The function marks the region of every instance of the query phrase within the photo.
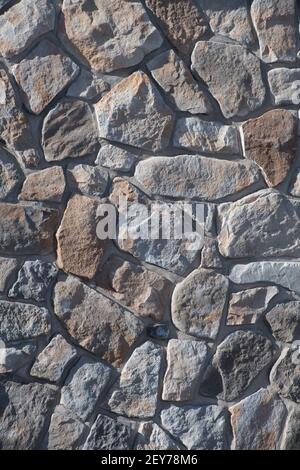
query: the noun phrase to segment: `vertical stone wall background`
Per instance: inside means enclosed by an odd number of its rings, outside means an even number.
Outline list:
[[[291,0],[0,0],[0,443],[1,449],[300,449],[300,361],[298,356],[300,335],[300,162],[298,150],[298,112],[300,100],[299,35],[299,4]],[[119,195],[140,203],[197,201],[206,204],[205,241],[203,249],[195,252],[181,240],[135,240],[101,241],[96,237],[97,207],[106,201],[118,205]]]

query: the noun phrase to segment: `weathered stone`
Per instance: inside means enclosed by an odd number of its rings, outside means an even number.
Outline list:
[[[71,362],[77,355],[76,349],[71,345],[59,334],[54,337],[46,347],[37,357],[31,369],[30,374],[32,376],[47,380],[51,382],[58,383],[62,378],[66,369]]]
[[[90,433],[84,445],[83,450],[131,450],[134,436],[133,430],[129,426],[107,416],[99,414],[91,429]]]
[[[258,38],[260,47],[260,53],[261,57],[265,62],[270,63],[280,61],[296,61],[296,47],[295,0],[262,0],[253,0],[251,7],[251,15]]]
[[[33,261],[26,261],[18,273],[18,278],[9,291],[8,296],[12,298],[22,298],[27,300],[30,299],[40,302],[45,301],[50,287],[57,275],[57,268],[51,263],[43,262],[39,260]]]
[[[85,195],[95,197],[100,197],[104,194],[108,184],[108,173],[104,170],[100,168],[89,165],[81,164],[68,169],[67,175],[70,188],[76,190]]]
[[[282,441],[281,446],[281,450],[300,450],[300,424],[299,426],[300,418],[300,406],[294,406],[291,411],[287,419],[286,424],[285,430]]]
[[[266,91],[262,80],[260,60],[246,49],[238,45],[221,43],[210,41],[200,41],[196,45],[192,55],[192,68],[197,72],[200,77],[208,86],[209,90],[218,102],[222,112],[226,118],[236,117],[238,116],[243,117],[260,108],[264,101]]]
[[[73,412],[61,405],[57,405],[51,417],[51,420],[48,432],[47,447],[48,450],[77,450],[80,439],[86,433],[88,429],[78,418]]]
[[[60,202],[64,193],[66,184],[65,183],[64,173],[62,168],[58,166],[54,166],[40,171],[29,174],[24,182],[20,196],[20,198],[24,200],[43,201]]]
[[[147,63],[147,66],[155,80],[166,93],[171,104],[181,111],[193,114],[209,114],[213,109],[206,93],[200,89],[197,83],[193,77],[190,71],[185,64],[176,54],[173,50],[169,50],[162,53]]]
[[[195,42],[201,38],[209,29],[203,14],[192,0],[146,0],[146,5],[156,17],[161,27],[168,38],[174,45],[178,49],[185,54],[189,54]]]
[[[262,116],[248,121],[242,126],[244,137],[245,153],[247,158],[253,160],[261,167],[267,183],[271,187],[276,186],[282,182],[286,177],[296,156],[298,122],[294,114],[289,111],[282,109],[278,109],[269,111]]]
[[[5,57],[11,57],[19,54],[31,46],[38,37],[54,29],[55,23],[55,9],[51,0],[36,0],[33,2],[30,0],[21,0],[9,8],[5,13],[0,16],[0,54]]]
[[[143,323],[131,313],[110,300],[100,293],[95,291],[82,283],[74,277],[69,276],[66,281],[57,283],[55,288],[54,303],[55,312],[65,325],[68,331],[79,343],[83,347],[97,355],[101,356],[107,361],[116,366],[120,365],[124,360],[130,348],[144,329]]]
[[[149,158],[138,163],[135,173],[135,177],[140,184],[149,192],[154,195],[173,197],[181,197],[196,198],[200,200],[213,201],[232,195],[260,181],[260,172],[256,164],[246,160],[232,161],[211,158],[194,155],[181,155],[174,157],[155,157]]]
[[[279,292],[278,288],[274,286],[270,286],[268,287],[261,287],[244,290],[231,295],[226,323],[229,325],[233,325],[254,324],[267,309],[271,301]]]
[[[220,253],[226,257],[234,258],[288,256],[300,256],[299,238],[300,218],[300,202],[274,190],[262,190],[233,203],[223,204],[219,207],[219,233],[218,237]],[[285,237],[282,236],[282,228],[284,226]]]
[[[217,268],[222,269],[222,260],[218,250],[218,245],[217,240],[207,237],[204,239],[204,243],[203,248],[201,254],[201,267],[204,268]]]
[[[268,72],[268,79],[272,95],[273,101],[275,105],[297,105],[299,102],[299,88],[297,85],[300,79],[300,73],[299,69],[291,69],[282,67],[273,69]]]
[[[99,203],[97,200],[84,196],[78,195],[74,195],[69,201],[56,236],[58,244],[57,253],[57,263],[58,267],[73,274],[91,279],[95,275],[102,260],[107,243],[99,239],[96,234],[97,222],[97,210]]]
[[[23,178],[21,173],[12,156],[5,151],[5,150],[0,147],[0,200],[5,200],[9,196],[10,196],[12,192],[18,188]]]
[[[28,364],[31,361],[36,349],[36,347],[32,344],[28,344],[24,346],[23,342],[18,345],[6,348],[1,346],[1,341],[0,344],[0,374],[5,373],[14,372]]]
[[[278,450],[280,445],[280,440],[286,414],[286,409],[283,403],[274,393],[271,389],[260,389],[255,393],[229,408],[231,415],[231,421],[233,432],[233,450]]]
[[[110,169],[115,170],[127,172],[131,170],[136,160],[136,155],[130,152],[119,147],[114,146],[109,144],[106,144],[101,147],[96,160],[96,164],[106,167]]]
[[[84,421],[88,420],[94,411],[95,407],[101,398],[111,378],[111,369],[107,366],[99,362],[83,357],[80,360],[72,370],[65,384],[62,389],[61,400],[61,404],[74,412]]]
[[[37,383],[23,384],[12,382],[7,382],[0,385],[0,398],[1,406],[0,429],[0,447],[4,450],[31,450],[38,449],[39,442],[43,435],[48,421],[48,417],[55,405],[57,391],[56,387]]]
[[[239,330],[229,334],[221,344],[217,348],[213,361],[213,366],[217,368],[222,378],[223,386],[222,398],[227,401],[231,401],[241,396],[259,373],[269,364],[272,359],[274,351],[271,341],[262,335],[248,331]]]
[[[0,257],[0,293],[4,292],[7,287],[8,282],[10,278],[14,275],[17,269],[18,264],[16,260],[11,258],[6,258]]]
[[[295,171],[295,175],[292,181],[291,187],[290,188],[290,192],[293,196],[300,197],[300,170],[299,168]]]
[[[80,0],[75,2],[71,0],[64,0],[62,8],[63,18],[60,27],[63,42],[67,38],[70,42],[71,50],[83,61],[97,71],[107,72],[136,65],[142,61],[145,55],[159,47],[163,41],[161,35],[151,22],[143,6],[138,1],[110,0],[94,0],[91,5],[90,0]]]
[[[94,152],[97,147],[97,133],[93,115],[88,104],[79,100],[73,101],[63,100],[57,104],[55,108],[50,111],[44,120],[42,134],[42,143],[45,155],[46,161],[59,161],[68,158],[74,158],[81,157]]]
[[[154,416],[156,411],[158,394],[159,377],[162,355],[162,347],[149,341],[148,341],[141,346],[135,349],[131,356],[121,371],[120,382],[116,389],[112,394],[108,403],[111,411],[120,414],[124,414],[130,417],[135,417],[146,418]]]
[[[172,319],[175,326],[182,332],[199,337],[205,337],[215,339],[218,332],[223,312],[227,297],[229,281],[226,277],[213,271],[201,268],[194,271],[185,279],[176,286],[172,298]]]
[[[271,329],[272,333],[276,340],[284,342],[292,342],[296,340],[300,339],[300,301],[290,301],[290,302],[278,304],[271,310],[266,314],[266,320],[269,325]]]
[[[67,96],[68,96],[90,100],[100,99],[104,94],[110,90],[112,85],[119,81],[119,77],[115,77],[110,75],[104,75],[99,73],[95,74],[87,70],[82,69],[79,75],[69,88],[67,92]]]
[[[206,343],[197,341],[172,339],[168,342],[167,353],[167,370],[164,378],[162,398],[163,400],[172,401],[179,401],[192,400],[197,382],[201,377],[209,351]]]
[[[152,422],[142,422],[139,426],[137,435],[134,448],[141,451],[150,450],[179,450],[180,448],[156,423]]]
[[[163,427],[171,433],[174,437],[179,438],[188,450],[222,450],[229,449],[230,445],[228,431],[228,418],[226,409],[215,405],[210,406],[192,407],[183,407],[171,406],[161,412],[161,418]]]
[[[50,331],[50,316],[47,309],[36,306],[35,305],[12,302],[1,300],[0,303],[0,337],[4,342],[17,341],[37,337],[48,334]]]
[[[147,149],[153,151],[157,151],[168,146],[172,132],[174,115],[172,110],[165,104],[157,89],[144,72],[137,71],[128,77],[123,79],[108,92],[95,106],[98,122],[100,137],[117,142]]]
[[[299,382],[300,372],[299,347],[298,343],[295,343],[295,347],[289,348],[288,347],[284,348],[279,358],[270,373],[270,382],[281,396],[295,402],[300,403],[300,380]]]
[[[201,152],[209,152],[220,153],[237,154],[241,153],[239,133],[236,127],[232,126],[226,126],[217,122],[213,122],[205,121],[195,117],[188,118],[181,118],[177,120],[173,141],[174,146]]]
[[[52,43],[47,40],[43,40],[28,56],[19,63],[12,67],[12,72],[23,92],[25,97],[25,104],[28,110],[36,114],[40,114],[47,106],[73,79],[79,73],[79,68],[74,62]]]

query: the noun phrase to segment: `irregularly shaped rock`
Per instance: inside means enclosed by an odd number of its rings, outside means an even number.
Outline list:
[[[79,73],[79,68],[74,62],[52,43],[47,40],[43,40],[28,56],[19,63],[12,67],[12,72],[16,80],[24,93],[26,107],[32,112],[39,115],[47,106],[73,79]]]
[[[140,451],[151,450],[179,450],[180,448],[156,423],[152,422],[142,422],[139,426],[137,436],[135,443],[135,449]]]
[[[199,87],[192,75],[190,71],[185,64],[176,54],[173,50],[169,50],[162,53],[147,63],[147,66],[155,80],[166,93],[169,100],[177,109],[184,112],[188,112],[192,114],[208,114],[213,110],[207,95]]]
[[[166,105],[155,86],[144,72],[137,71],[121,81],[97,103],[95,107],[98,120],[99,133],[100,137],[117,142],[147,149],[153,151],[163,149],[168,146],[172,132],[174,115],[172,110]]]
[[[274,351],[271,341],[262,335],[248,331],[239,330],[227,336],[223,342],[218,346],[212,363],[217,369],[222,377],[223,387],[222,398],[227,401],[231,401],[241,396],[259,373],[269,364],[272,359]]]
[[[251,7],[251,13],[252,19],[259,41],[261,58],[268,63],[280,61],[296,61],[296,47],[295,0],[262,0],[253,0]]]
[[[286,423],[285,432],[284,431],[281,447],[282,450],[300,450],[300,428],[299,424],[300,418],[300,406],[294,406],[291,411],[287,419]]]
[[[91,166],[91,165],[80,164],[75,166],[68,169],[68,181],[71,188],[78,191],[82,194],[88,196],[97,197],[101,197],[105,192],[107,186],[109,177],[107,172],[100,168]]]
[[[244,290],[231,295],[226,323],[229,325],[233,325],[254,324],[267,309],[271,301],[279,292],[278,288],[274,286],[270,286],[268,287],[261,287]]]
[[[196,45],[192,55],[192,67],[207,85],[209,90],[218,102],[222,112],[226,118],[238,117],[243,117],[260,108],[264,101],[266,91],[262,79],[260,62],[259,59],[246,49],[238,45],[221,43],[210,41],[200,41]]]
[[[234,436],[233,445],[233,450],[278,450],[280,445],[280,440],[286,414],[286,409],[283,403],[274,393],[271,388],[259,390],[245,399],[229,408],[231,415],[231,422]]]
[[[300,201],[289,198],[283,194],[273,190],[263,190],[246,197],[236,202],[219,206],[219,233],[218,237],[220,253],[226,257],[234,258],[288,256],[299,256],[300,252],[299,244],[300,212]],[[285,237],[282,236],[282,229],[283,225]]]
[[[236,127],[232,126],[226,126],[217,122],[213,122],[205,121],[195,117],[191,117],[189,118],[181,118],[177,120],[173,141],[174,146],[201,152],[207,152],[222,153],[237,154],[241,153],[240,146],[239,133]]]
[[[168,365],[164,379],[163,388],[162,399],[169,401],[179,401],[192,400],[197,382],[201,377],[209,351],[206,343],[197,341],[172,339],[168,342],[167,355],[167,365]]]
[[[139,162],[136,168],[135,177],[140,184],[150,193],[154,195],[173,197],[179,197],[196,198],[199,200],[214,201],[234,194],[260,181],[260,172],[256,164],[244,160],[236,161],[231,161],[204,157],[197,155],[181,155],[174,157],[153,157]]]
[[[124,360],[130,348],[144,329],[143,323],[131,313],[110,300],[100,293],[95,291],[82,283],[74,277],[69,276],[66,281],[57,283],[55,288],[54,303],[55,313],[65,325],[68,331],[79,343],[83,347],[97,355],[103,357],[103,359],[116,366],[120,365]]]
[[[0,54],[5,57],[10,57],[15,56],[21,53],[32,45],[38,37],[54,29],[55,23],[55,9],[51,0],[37,0],[33,2],[30,0],[22,0],[9,8],[5,13],[0,16]]]
[[[26,344],[20,343],[15,346],[4,348],[0,347],[0,374],[5,373],[14,372],[28,364],[32,359],[34,352],[35,354],[36,347],[32,344]]]
[[[230,448],[228,428],[228,418],[226,409],[215,405],[210,406],[192,407],[183,407],[171,406],[161,412],[161,418],[163,427],[171,433],[174,437],[179,438],[188,450],[222,450]]]
[[[99,152],[96,160],[96,164],[106,167],[113,170],[123,171],[126,172],[131,170],[136,160],[136,156],[132,153],[119,147],[114,146],[109,144],[105,144],[107,145],[102,146]]]
[[[96,234],[97,222],[98,218],[97,213],[98,204],[97,200],[84,196],[78,195],[74,195],[69,201],[56,236],[58,244],[57,253],[57,264],[59,268],[76,275],[91,279],[95,275],[102,260],[107,243],[99,239]]]
[[[108,404],[112,412],[120,414],[124,414],[130,417],[134,417],[147,418],[155,415],[157,405],[159,378],[162,356],[162,347],[149,341],[148,341],[141,346],[136,348],[122,370],[119,384],[116,389],[112,394]]]
[[[295,171],[295,175],[292,181],[291,187],[290,188],[290,192],[293,196],[300,197],[300,170],[299,168]]]
[[[61,202],[64,191],[66,187],[63,169],[57,165],[40,171],[29,174],[24,182],[20,196],[21,199],[26,200],[40,201]]]
[[[201,38],[209,29],[203,14],[192,0],[146,0],[146,5],[156,17],[162,29],[168,38],[174,45],[178,49],[185,54],[189,54],[195,42]]]
[[[51,417],[51,420],[48,432],[47,449],[50,450],[77,450],[80,439],[88,429],[78,418],[72,411],[67,409],[61,405],[57,405]]]
[[[13,276],[17,269],[18,264],[16,260],[12,258],[8,258],[0,257],[0,293],[4,292],[7,286],[9,279]]]
[[[297,341],[294,348],[284,348],[279,358],[270,373],[270,382],[281,396],[295,402],[300,403],[300,379],[299,381],[300,372],[299,345]]]
[[[300,339],[300,301],[290,301],[290,302],[278,304],[271,310],[266,314],[266,320],[269,325],[271,329],[272,333],[276,340],[286,342],[292,342],[296,340]]]
[[[172,299],[172,319],[175,326],[182,332],[198,337],[205,337],[215,339],[218,332],[223,312],[227,297],[229,281],[226,277],[213,271],[201,268],[194,271],[185,279],[177,285],[174,291]]]
[[[84,445],[83,450],[131,450],[134,436],[133,430],[129,426],[107,416],[99,414],[91,429],[90,433]]]
[[[46,347],[37,357],[31,369],[30,374],[31,376],[57,383],[61,380],[66,369],[71,362],[77,355],[76,349],[70,344],[59,334],[54,337]]]
[[[222,262],[221,257],[218,250],[218,244],[216,240],[212,238],[207,237],[204,239],[204,243],[203,248],[201,254],[201,267],[204,268],[217,268],[222,269]]]
[[[12,302],[1,300],[0,303],[0,337],[5,342],[16,341],[38,337],[42,335],[47,335],[50,331],[50,316],[47,309],[36,306],[35,305]]]
[[[71,371],[63,388],[62,387],[61,404],[74,412],[84,421],[88,420],[94,411],[95,407],[100,400],[103,399],[102,395],[110,380],[111,376],[111,369],[107,366],[99,362],[83,357]]]
[[[38,254],[46,254],[53,251],[54,239],[54,233],[57,223],[57,211],[52,209],[31,204],[10,204],[0,203],[0,252],[13,255]]]
[[[46,161],[59,161],[68,158],[74,158],[81,157],[94,152],[97,147],[97,133],[93,115],[88,104],[79,100],[73,101],[63,100],[57,104],[55,108],[50,111],[44,120],[42,134],[42,143],[45,155]]]
[[[97,71],[107,72],[136,65],[142,61],[145,55],[159,47],[162,43],[162,38],[160,34],[150,21],[145,9],[138,1],[110,0],[94,0],[91,5],[90,0],[80,0],[75,2],[71,0],[64,0],[62,8],[63,18],[60,27],[63,42],[67,38],[70,42],[71,50],[84,62]]]
[[[43,262],[39,260],[33,261],[26,261],[18,273],[18,278],[7,295],[12,298],[21,298],[34,300],[38,302],[45,302],[50,287],[57,275],[57,268],[51,263]]]
[[[44,384],[35,383],[23,384],[12,382],[7,382],[0,385],[0,398],[1,406],[0,429],[0,447],[4,450],[32,450],[37,449],[41,438],[42,438],[48,421],[48,417],[55,405],[57,391],[56,387]]]
[[[260,117],[250,120],[242,126],[244,137],[244,144],[246,157],[254,161],[261,167],[267,183],[271,187],[276,186],[282,182],[286,177],[296,156],[298,122],[294,114],[289,111],[282,109],[278,109],[269,111]]]
[[[282,67],[273,69],[268,72],[268,79],[272,95],[273,101],[275,105],[295,105],[299,104],[299,88],[298,84],[300,79],[300,73],[299,69],[292,69]]]
[[[111,86],[119,80],[119,78],[109,75],[104,75],[99,73],[95,74],[87,70],[82,69],[79,75],[69,88],[67,92],[67,96],[68,96],[90,100],[99,99],[107,92],[110,90]]]
[[[5,151],[5,150],[0,147],[0,200],[4,200],[16,189],[17,189],[20,184],[22,179],[22,175],[12,156]]]

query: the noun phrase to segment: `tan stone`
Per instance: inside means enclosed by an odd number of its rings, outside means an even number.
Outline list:
[[[60,202],[62,198],[65,188],[65,182],[64,173],[61,167],[55,166],[28,175],[23,185],[22,192],[21,190],[20,198],[24,200],[28,200]]]
[[[264,287],[249,289],[232,294],[229,304],[229,309],[227,317],[227,324],[231,325],[254,324],[266,310],[268,307],[270,302],[279,292],[278,288],[274,286]]]

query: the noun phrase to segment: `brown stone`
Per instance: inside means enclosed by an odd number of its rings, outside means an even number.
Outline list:
[[[65,182],[64,173],[61,167],[56,166],[49,168],[28,175],[25,181],[20,195],[21,199],[26,200],[47,201],[56,202],[60,202],[62,198],[65,188]]]

